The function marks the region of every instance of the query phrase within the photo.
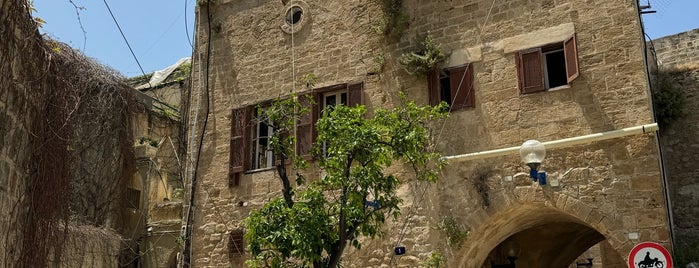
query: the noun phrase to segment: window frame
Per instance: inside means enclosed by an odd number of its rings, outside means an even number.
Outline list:
[[[312,160],[312,146],[317,139],[317,133],[315,125],[321,115],[325,102],[324,96],[328,93],[337,92],[342,93],[347,92],[346,102],[347,100],[347,106],[364,105],[364,82],[351,82],[349,83],[344,83],[321,88],[299,94],[301,104],[310,108],[310,114],[300,118],[296,123],[296,154],[307,160]],[[313,103],[309,102],[308,99],[313,100]]]
[[[433,106],[438,104],[443,101],[447,102],[450,106],[450,111],[455,111],[475,107],[475,84],[473,67],[473,63],[466,64],[433,70],[428,76],[428,94],[429,104]],[[446,91],[442,86],[442,79],[449,79],[449,96],[443,96]],[[446,76],[441,75],[446,73]]]
[[[515,53],[515,59],[518,83],[518,87],[520,94],[527,94],[564,88],[569,87],[572,82],[579,76],[579,64],[577,42],[576,34],[573,35],[563,41],[546,44],[538,47],[521,50]],[[546,55],[560,50],[559,49],[543,51],[544,49],[552,46],[562,46],[566,78],[567,84],[554,87],[550,87],[548,74],[549,72],[546,60]]]
[[[268,107],[271,102],[271,100],[255,105],[249,105],[231,109],[231,127],[229,151],[229,166],[228,179],[229,187],[235,187],[240,185],[241,174],[252,172],[258,172],[273,169],[275,165],[280,164],[273,154],[272,165],[268,167],[253,169],[253,153],[252,146],[254,141],[252,127],[258,128],[260,124],[254,124],[254,118],[258,109]],[[358,82],[354,83],[345,83],[331,86],[299,94],[299,102],[306,107],[310,106],[310,113],[299,118],[295,124],[295,134],[297,139],[296,146],[296,154],[308,160],[311,160],[311,146],[316,141],[317,135],[315,128],[315,124],[319,118],[322,107],[320,105],[323,94],[328,92],[344,90],[347,94],[347,106],[360,105],[364,103],[364,82]],[[307,96],[311,97],[310,101]]]
[[[254,107],[255,112],[251,122],[250,149],[250,165],[248,171],[252,172],[269,169],[273,168],[276,163],[274,153],[269,148],[269,143],[275,131],[274,126],[261,117],[261,112],[268,108],[269,108],[269,103],[263,104]],[[267,148],[264,153],[267,158],[264,168],[261,165],[260,160],[260,152],[258,152],[261,145],[259,144],[261,139],[267,138],[267,144],[265,148]],[[267,128],[267,136],[260,136],[261,130],[261,126],[264,124]]]

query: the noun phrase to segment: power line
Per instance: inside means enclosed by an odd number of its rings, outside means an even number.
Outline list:
[[[189,1],[188,0],[184,0],[184,16],[185,32],[186,36],[192,50],[194,49],[193,46],[192,39],[191,41],[188,28],[187,15],[187,5]]]
[[[117,27],[128,47],[131,53],[139,67],[143,75],[145,75],[145,73],[133,50],[130,45],[127,39],[118,22],[112,12],[106,0],[103,0],[103,1],[109,12]]]

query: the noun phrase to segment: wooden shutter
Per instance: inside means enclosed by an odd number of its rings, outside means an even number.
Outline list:
[[[232,230],[230,233],[229,238],[229,253],[231,254],[244,255],[245,251],[244,238],[244,232],[241,228],[236,230]]]
[[[474,97],[475,97],[473,85],[473,69],[472,64],[467,64],[467,65],[450,69],[449,68],[450,87],[452,110],[462,109],[468,107],[474,107]]]
[[[363,103],[363,82],[359,82],[361,83],[357,83],[348,85],[347,90],[347,106],[349,107],[353,107],[357,105],[362,105]]]
[[[438,70],[432,70],[428,75],[428,94],[429,104],[433,106],[437,105],[441,102],[440,89],[440,71]]]
[[[524,51],[521,51],[516,54],[516,61],[519,85],[520,93],[531,93],[545,90],[544,81],[542,60],[543,58],[541,48],[536,48]]]
[[[576,35],[574,34],[573,36],[564,42],[564,50],[566,66],[567,82],[570,83],[579,76],[579,70],[578,61],[577,48]]]
[[[245,107],[232,110],[231,121],[230,155],[229,158],[229,186],[239,186],[240,174],[243,173],[248,165],[249,156],[248,152],[249,144],[249,126],[251,113],[249,107]]]
[[[298,100],[301,106],[305,107],[311,110],[303,116],[300,117],[297,122],[296,137],[296,151],[297,155],[307,158],[310,157],[311,148],[313,143],[313,125],[314,127],[313,115],[315,108],[313,97],[313,94],[300,95]]]

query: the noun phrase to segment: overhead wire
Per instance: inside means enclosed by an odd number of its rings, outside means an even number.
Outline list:
[[[186,36],[191,48],[194,49],[192,39],[191,41],[188,28],[187,15],[187,5],[189,1],[190,0],[184,0],[184,16],[185,32]]]
[[[103,2],[107,8],[120,33],[126,43],[126,44],[132,55],[139,67],[141,71],[144,76],[146,75],[138,59],[135,54],[126,37],[112,11],[106,0],[103,0]]]

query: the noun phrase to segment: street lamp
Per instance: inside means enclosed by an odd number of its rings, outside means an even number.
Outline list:
[[[538,181],[540,185],[546,185],[546,176],[545,172],[539,172],[538,169],[546,155],[546,150],[544,144],[536,140],[527,140],[521,145],[520,150],[520,156],[522,161],[530,167],[530,176],[534,181]]]

